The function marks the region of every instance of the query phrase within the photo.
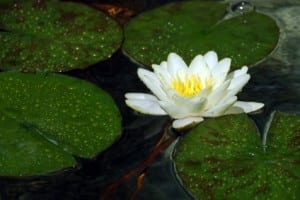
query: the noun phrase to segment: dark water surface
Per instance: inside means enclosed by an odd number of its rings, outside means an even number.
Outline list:
[[[157,142],[161,137],[164,127],[168,120],[166,117],[156,117],[137,115],[124,104],[124,92],[132,92],[147,91],[136,76],[136,70],[139,66],[131,61],[119,50],[109,60],[99,63],[84,70],[74,70],[65,74],[86,80],[97,85],[110,93],[116,101],[122,114],[124,131],[121,138],[108,150],[93,160],[84,160],[78,159],[81,165],[78,169],[50,176],[25,178],[21,180],[8,178],[0,180],[0,200],[13,199],[25,200],[88,199],[100,199],[101,194],[109,184],[128,172],[148,157]],[[262,133],[264,131],[272,113],[277,110],[295,113],[300,113],[300,49],[298,45],[300,41],[300,2],[296,0],[276,0],[272,1],[254,0],[249,3],[228,0],[225,2],[233,2],[231,9],[235,12],[240,12],[243,5],[245,9],[253,9],[253,5],[257,10],[270,15],[277,21],[281,29],[280,41],[276,50],[266,60],[259,63],[257,67],[250,69],[251,79],[239,96],[241,100],[264,102],[265,107],[262,113],[252,116]],[[134,198],[141,200],[179,200],[192,199],[190,195],[181,187],[176,178],[171,158],[172,144],[164,153],[160,154],[154,162],[116,188],[113,192],[112,199],[129,199],[136,189],[136,182],[140,173],[146,172],[142,188]],[[131,0],[102,1],[84,1],[88,3],[106,3],[129,8],[134,11],[133,16],[138,13],[172,1],[146,0]]]

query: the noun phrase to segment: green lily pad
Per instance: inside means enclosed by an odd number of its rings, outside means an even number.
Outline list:
[[[67,2],[59,2],[52,0],[29,0],[15,3],[8,8],[0,11],[0,43],[1,47],[0,56],[0,68],[4,70],[37,71],[46,71],[55,72],[66,71],[79,68],[85,68],[95,63],[108,58],[119,48],[122,40],[122,31],[119,25],[112,19],[103,13],[82,4]]]
[[[174,52],[183,57],[186,61],[190,60],[198,54],[203,54],[210,50],[216,51],[220,58],[228,57],[232,58],[232,64],[234,69],[246,65],[251,65],[263,59],[273,50],[277,43],[279,35],[279,30],[274,20],[267,16],[253,11],[240,16],[224,20],[227,4],[216,2],[207,2],[192,1],[188,2],[178,2],[169,4],[141,14],[129,22],[125,27],[125,41],[123,47],[123,51],[135,60],[145,65],[157,64],[166,59],[169,52]]]
[[[196,199],[269,199],[275,200],[288,199],[300,199],[300,153],[299,149],[300,145],[300,116],[276,113],[274,117],[267,136],[266,146],[261,142],[254,124],[246,115],[235,115],[206,120],[194,129],[187,133],[177,147],[175,158],[175,162],[178,174],[181,179],[182,183],[192,194]]]
[[[40,174],[51,172],[76,165],[76,161],[73,156],[88,158],[94,157],[99,153],[109,147],[121,133],[121,119],[119,111],[112,98],[105,92],[99,88],[85,81],[61,75],[53,74],[24,74],[17,72],[2,72],[0,75],[0,176],[18,176]]]

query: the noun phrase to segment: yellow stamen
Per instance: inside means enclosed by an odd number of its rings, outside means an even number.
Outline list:
[[[213,80],[211,79],[205,80],[204,84],[203,85],[202,81],[199,76],[193,75],[195,74],[189,75],[185,74],[182,79],[178,77],[177,77],[172,80],[172,88],[180,94],[188,97],[193,96],[197,94],[202,90],[207,87],[209,87],[213,84]]]

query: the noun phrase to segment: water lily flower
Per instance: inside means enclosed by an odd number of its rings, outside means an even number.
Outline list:
[[[197,55],[192,61],[188,67],[181,57],[174,53],[168,55],[167,61],[163,61],[160,65],[154,64],[152,66],[154,72],[141,68],[137,70],[138,76],[154,95],[145,93],[125,93],[126,105],[139,112],[152,115],[168,115],[174,119],[172,126],[176,129],[180,129],[202,121],[207,117],[216,117],[229,114],[248,113],[262,108],[264,104],[256,102],[252,102],[238,101],[236,95],[250,79],[250,75],[246,73],[249,69],[245,66],[239,69],[229,73],[231,61],[231,58],[225,58],[219,61],[217,55],[214,51],[210,51],[203,55]]]

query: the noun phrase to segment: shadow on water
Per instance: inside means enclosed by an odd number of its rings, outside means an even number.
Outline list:
[[[270,59],[260,64],[257,67],[251,68],[249,72],[251,76],[251,79],[240,94],[239,96],[241,100],[254,101],[262,102],[265,104],[262,114],[252,115],[252,117],[256,123],[261,133],[263,133],[270,118],[272,113],[275,111],[278,111],[294,113],[300,113],[300,78],[300,70],[299,66],[293,65],[286,65],[279,61]]]

